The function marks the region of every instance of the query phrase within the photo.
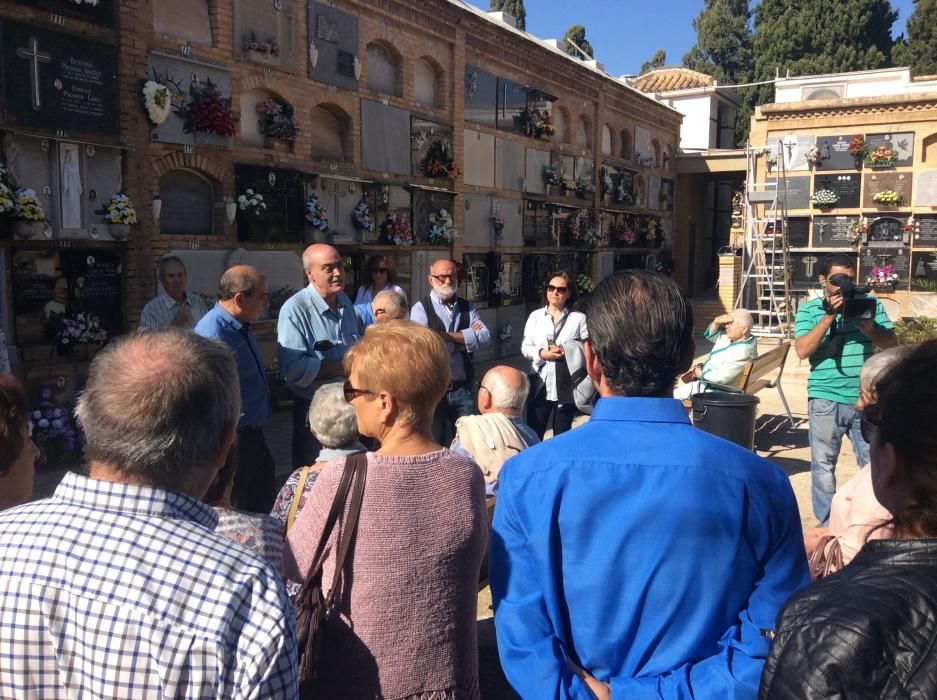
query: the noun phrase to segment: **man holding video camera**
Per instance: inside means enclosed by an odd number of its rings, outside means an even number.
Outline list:
[[[887,348],[898,344],[893,328],[878,298],[865,296],[869,289],[855,286],[856,265],[854,257],[839,252],[822,258],[818,279],[824,290],[824,296],[801,303],[796,314],[794,348],[800,360],[809,358],[808,399],[809,434],[811,453],[812,501],[815,516],[821,526],[826,526],[835,489],[835,469],[843,438],[848,432],[859,467],[864,467],[869,461],[869,446],[860,435],[860,413],[854,408],[859,396],[860,372],[863,363],[879,348]]]

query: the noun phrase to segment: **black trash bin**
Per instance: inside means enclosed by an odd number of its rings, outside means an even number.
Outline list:
[[[692,418],[694,426],[702,430],[735,443],[749,450],[753,450],[756,414],[759,401],[758,397],[741,393],[715,392],[710,391],[692,396]]]

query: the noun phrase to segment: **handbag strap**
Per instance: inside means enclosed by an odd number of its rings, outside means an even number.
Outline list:
[[[331,606],[348,552],[355,537],[356,528],[362,504],[368,464],[366,455],[356,454],[351,456],[354,461],[355,480],[350,503],[348,516],[343,527],[336,547],[337,554],[332,583],[326,599],[326,610]]]
[[[286,532],[289,532],[294,522],[300,501],[301,501],[307,479],[311,469],[311,464],[302,468],[293,496],[287,517],[286,526]]]

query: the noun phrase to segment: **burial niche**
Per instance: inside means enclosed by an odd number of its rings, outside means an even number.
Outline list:
[[[350,147],[351,119],[339,106],[328,104],[323,104],[312,108],[310,115],[310,133],[315,134],[312,143],[311,158],[320,160],[343,161],[350,160]]]
[[[415,100],[418,104],[432,108],[440,107],[440,85],[441,71],[431,59],[424,57],[415,62],[414,69],[414,80]]]
[[[613,151],[612,148],[612,133],[608,124],[604,124],[602,128],[602,134],[601,151],[603,155],[611,155]]]
[[[159,178],[160,197],[163,203],[160,215],[160,234],[209,235],[213,233],[214,189],[212,182],[202,175],[192,170],[184,169],[173,169]]]
[[[399,77],[401,62],[400,56],[391,47],[379,42],[373,42],[367,45],[367,89],[373,92],[396,96],[401,96]]]
[[[624,129],[620,131],[620,147],[619,156],[624,159],[631,160],[633,148],[632,137],[630,129]]]

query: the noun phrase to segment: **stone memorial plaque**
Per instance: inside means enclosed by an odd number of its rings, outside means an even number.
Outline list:
[[[785,136],[769,138],[768,145],[776,151],[779,141],[782,147],[781,152],[786,172],[809,170],[809,165],[806,159],[806,154],[814,144],[814,136],[809,134],[790,134]]]
[[[501,238],[496,244],[501,247],[519,247],[523,245],[522,231],[524,206],[523,200],[500,198],[495,200],[496,210],[504,222],[504,227]]]
[[[914,205],[921,206],[937,207],[937,168],[920,172],[917,176],[915,186],[915,192]]]
[[[862,250],[860,257],[860,265],[857,275],[860,282],[864,283],[873,268],[891,265],[894,273],[899,275],[896,284],[896,288],[907,287],[911,271],[911,260],[908,247],[892,248],[882,248],[871,246]]]
[[[431,226],[429,218],[431,214],[437,214],[440,209],[444,209],[451,215],[453,211],[454,197],[450,194],[419,189],[414,189],[412,193],[413,211],[412,224],[418,245],[427,245],[426,237]]]
[[[497,110],[496,121],[498,130],[522,133],[521,121],[522,113],[526,110],[528,91],[524,86],[502,78],[497,78]]]
[[[793,176],[787,178],[786,185],[787,205],[788,209],[810,209],[810,182],[811,178],[808,176]]]
[[[814,193],[822,189],[830,190],[840,198],[832,208],[856,208],[860,206],[860,176],[857,172],[831,175],[814,175]]]
[[[153,17],[153,31],[158,34],[162,34],[196,44],[200,44],[211,47],[212,43],[211,18],[208,0],[162,0],[152,5]]]
[[[919,288],[923,288],[929,291],[937,291],[937,253],[921,251],[914,251],[911,256],[912,286],[914,290],[916,282]]]
[[[495,187],[506,190],[523,191],[526,172],[526,162],[525,149],[522,144],[505,139],[497,138],[495,152]]]
[[[550,158],[551,152],[528,148],[526,150],[525,191],[529,193],[544,194],[546,190],[543,178],[543,170],[550,165]]]
[[[238,241],[303,243],[305,239],[306,174],[295,171],[248,165],[235,165],[236,195],[243,194],[248,188],[262,195],[267,208],[259,214],[238,211],[237,219]]]
[[[849,145],[855,134],[845,134],[841,135],[816,136],[816,145],[819,151],[820,158],[819,167],[825,170],[856,170],[856,160],[849,152]]]
[[[574,157],[573,177],[578,182],[594,183],[595,177],[595,163],[593,159],[584,157]]]
[[[915,230],[913,234],[914,244],[915,248],[924,247],[937,247],[937,215],[917,215],[915,218]]]
[[[868,235],[868,242],[870,246],[902,246],[906,237],[910,238],[910,232],[907,232],[903,229],[907,222],[907,217],[901,217],[885,216],[869,220],[870,229]]]
[[[233,14],[234,24],[234,52],[237,57],[294,73],[298,71],[301,55],[306,52],[301,40],[303,11],[297,0],[234,0]],[[323,46],[322,52],[318,54],[319,65],[326,62],[335,70],[335,55]],[[357,82],[352,73],[351,88],[357,89]]]
[[[11,21],[4,20],[2,28],[2,49],[4,112],[6,122],[11,125],[57,129],[65,131],[104,133],[116,135],[118,127],[118,106],[117,51],[116,47],[85,38]]]
[[[410,139],[411,149],[410,158],[413,175],[420,177],[428,177],[439,178],[444,180],[450,178],[447,174],[442,172],[430,174],[424,167],[423,160],[431,148],[441,145],[448,146],[450,153],[452,149],[452,129],[450,125],[431,121],[419,117],[411,116]]]
[[[614,271],[641,269],[646,269],[647,261],[647,253],[639,252],[631,253],[616,253],[614,259]]]
[[[867,134],[865,138],[867,151],[871,151],[880,146],[885,146],[897,152],[897,159],[895,165],[898,167],[913,165],[914,132],[902,132],[900,133],[889,133]]]
[[[62,2],[58,0],[17,0],[18,4],[30,6],[58,14],[84,19],[99,25],[110,26],[114,25],[116,0],[97,0],[93,3],[87,1],[83,2]]]
[[[333,3],[326,3],[310,0],[308,4],[307,17],[307,29],[310,45],[304,49],[307,53],[308,77],[314,80],[350,90],[358,90],[358,80],[355,76],[355,59],[358,55],[359,31],[359,24],[357,15],[336,9]]]
[[[901,204],[891,205],[891,208],[910,206],[912,199],[912,177],[911,173],[875,170],[867,170],[863,177],[863,207],[872,209],[877,208],[885,208],[889,206],[875,202],[873,198],[875,193],[891,190],[902,196]]]
[[[476,66],[466,65],[464,79],[464,121],[467,123],[471,122],[495,128],[497,124],[496,116],[498,103],[497,96],[498,78]]]
[[[661,179],[659,199],[659,209],[666,211],[673,211],[674,181],[669,179]]]
[[[648,208],[658,210],[660,202],[661,182],[660,177],[652,174],[648,179],[648,196],[647,200],[648,204]]]
[[[148,123],[152,140],[170,143],[225,147],[230,144],[232,138],[205,132],[192,132],[188,133],[184,132],[185,117],[180,110],[190,101],[190,88],[193,82],[202,83],[211,82],[223,98],[228,99],[231,95],[231,77],[229,72],[222,67],[185,59],[172,55],[164,54],[154,51],[149,54],[148,78],[163,83],[169,87],[173,108],[165,122],[157,126]]]
[[[635,129],[634,154],[634,162],[638,165],[644,165],[649,164],[653,161],[654,157],[651,141],[651,132],[644,127],[636,126]]]
[[[792,217],[787,220],[788,238],[788,248],[805,248],[810,245],[809,241],[810,227],[811,220],[806,217]],[[770,234],[774,232],[774,227],[773,223],[769,223],[766,227],[766,234]]]
[[[824,256],[824,252],[813,251],[790,253],[791,284],[792,288],[800,290],[811,288],[817,284],[817,278],[820,272],[820,262]]]
[[[813,221],[813,248],[850,248],[854,246],[854,235],[848,229],[851,224],[858,222],[859,216],[814,216]]]
[[[407,111],[391,106],[367,100],[361,100],[362,167],[369,170],[404,175],[410,175],[410,115]]]
[[[466,298],[474,304],[487,303],[493,281],[492,274],[492,263],[497,260],[495,254],[483,253],[466,253],[463,257],[463,262],[466,278],[465,286],[466,290]]]
[[[484,187],[494,187],[495,175],[495,139],[493,135],[472,130],[464,129],[464,169],[463,176],[465,184]]]
[[[160,233],[165,234],[195,236],[212,234],[214,230],[214,193],[210,182],[199,174],[186,169],[175,169],[163,175],[159,180],[159,191],[163,204],[159,223]]]
[[[465,195],[463,199],[465,211],[463,219],[463,242],[465,246],[476,247],[490,247],[493,239],[492,204],[491,198],[486,195]]]

